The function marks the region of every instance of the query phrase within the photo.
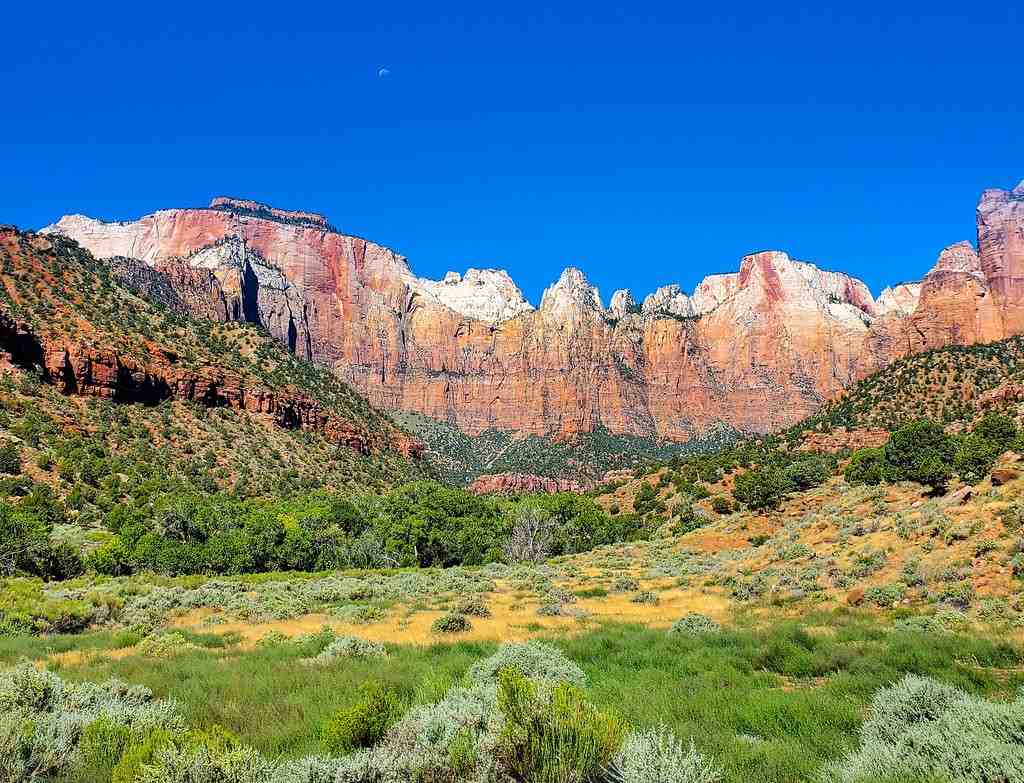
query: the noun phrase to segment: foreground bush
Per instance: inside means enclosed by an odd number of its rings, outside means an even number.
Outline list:
[[[386,730],[401,717],[402,709],[400,701],[396,695],[379,682],[369,682],[364,687],[359,701],[347,708],[340,710],[328,719],[323,728],[321,735],[322,744],[327,752],[336,755],[343,755],[356,749],[370,747],[382,739]]]
[[[535,684],[516,672],[506,669],[499,676],[498,706],[505,720],[499,740],[498,751],[503,767],[509,771],[514,779],[539,783],[583,783],[600,778],[621,746],[625,729],[620,719],[587,703],[581,691],[565,683],[555,686],[548,696],[540,692]]]
[[[621,776],[622,783],[715,783],[721,779],[722,773],[709,758],[699,753],[692,743],[686,748],[667,727],[660,727],[654,729],[631,733],[626,739],[621,750],[615,759],[615,765]]]
[[[998,783],[1024,780],[1024,694],[1011,703],[992,702],[924,677],[908,674],[903,680],[877,693],[872,702],[870,716],[861,729],[861,747],[828,768],[825,778],[833,783],[858,783],[883,779],[947,779],[965,783]]]
[[[156,700],[148,689],[113,680],[101,685],[69,683],[49,672],[27,663],[0,672],[0,783],[18,783],[62,777],[84,764],[86,773],[107,774],[120,759],[130,741],[138,741],[155,730],[183,731],[183,723],[173,702]]]

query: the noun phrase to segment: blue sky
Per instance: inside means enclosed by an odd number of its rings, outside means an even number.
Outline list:
[[[728,4],[682,4],[518,3],[490,13],[485,3],[188,4],[17,4],[5,10],[0,82],[6,87],[0,119],[0,222],[36,228],[72,211],[108,219],[130,219],[160,208],[202,205],[222,193],[323,212],[339,227],[405,253],[417,273],[432,276],[473,265],[506,267],[533,302],[566,264],[581,266],[607,299],[615,288],[629,287],[639,299],[662,283],[679,282],[689,291],[706,273],[733,270],[744,253],[773,248],[863,277],[876,293],[886,283],[923,275],[944,245],[974,236],[974,205],[983,187],[1011,187],[1024,177],[1024,13],[1013,3],[919,3],[769,4],[738,1]]]

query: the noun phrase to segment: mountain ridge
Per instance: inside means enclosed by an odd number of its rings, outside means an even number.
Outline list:
[[[637,307],[632,295],[619,290],[607,308],[583,272],[569,266],[533,309],[508,276],[480,278],[467,288],[463,277],[431,282],[416,277],[404,257],[381,245],[335,232],[305,213],[260,210],[221,201],[216,209],[161,210],[132,223],[108,224],[80,217],[66,218],[43,230],[67,234],[99,256],[133,255],[151,265],[179,262],[231,235],[281,272],[283,284],[271,288],[241,281],[237,287],[272,334],[299,355],[329,367],[381,408],[412,411],[456,426],[472,435],[492,429],[563,438],[604,428],[613,433],[686,442],[722,423],[741,431],[766,432],[796,423],[846,386],[904,355],[943,345],[988,342],[1024,332],[1024,243],[1016,238],[1024,223],[1024,197],[1010,191],[986,190],[978,206],[978,251],[967,242],[949,246],[921,282],[894,286],[876,300],[864,282],[770,250],[745,256],[736,272],[710,274],[689,295],[668,285]],[[461,293],[447,302],[436,292],[458,287]]]

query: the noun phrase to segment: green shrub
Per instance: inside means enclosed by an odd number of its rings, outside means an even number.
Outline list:
[[[449,634],[454,633],[462,633],[471,630],[472,625],[468,618],[464,615],[456,612],[449,612],[434,620],[431,626],[432,632]]]
[[[600,778],[621,746],[625,731],[624,723],[615,716],[600,710],[588,703],[579,689],[567,684],[556,685],[547,696],[539,694],[535,684],[514,671],[506,670],[499,675],[498,708],[506,719],[498,743],[497,753],[503,767],[509,771],[514,779],[539,783],[583,783]]]
[[[885,453],[883,448],[863,448],[853,452],[850,462],[844,470],[844,475],[847,481],[852,484],[879,485],[885,477]]]
[[[137,783],[144,765],[152,765],[156,758],[157,752],[172,744],[173,736],[168,730],[158,728],[147,733],[140,741],[129,744],[111,774],[111,783]]]
[[[340,658],[385,658],[389,655],[383,644],[355,636],[341,636],[334,639],[312,660],[316,663],[323,664],[332,662]]]
[[[903,599],[906,590],[902,584],[890,584],[889,585],[875,586],[866,589],[864,593],[864,599],[880,607],[889,607]]]
[[[657,593],[650,591],[641,591],[632,596],[630,600],[632,603],[641,604],[656,605],[661,601]]]
[[[720,632],[721,626],[709,617],[703,614],[691,612],[673,623],[668,632],[689,635],[711,634]]]
[[[198,649],[198,646],[189,641],[182,633],[174,631],[150,635],[141,641],[136,648],[136,652],[141,655],[157,658],[169,658],[184,652]]]
[[[117,722],[110,715],[102,715],[83,728],[79,741],[80,769],[85,775],[97,780],[105,780],[109,778],[131,741],[131,730],[126,724]]]
[[[479,598],[469,598],[461,602],[456,609],[457,613],[463,615],[484,618],[491,617],[492,613],[487,604]]]
[[[740,502],[755,511],[778,508],[788,493],[795,487],[783,471],[773,467],[765,467],[750,470],[736,477],[733,495]]]
[[[832,475],[832,463],[820,454],[796,460],[785,467],[783,473],[786,480],[799,490],[806,490],[821,484]]]
[[[722,772],[710,759],[697,751],[692,741],[688,747],[684,746],[669,728],[662,726],[657,728],[629,733],[615,760],[615,765],[621,775],[621,783],[716,783],[722,779]]]
[[[335,712],[324,724],[321,731],[321,743],[328,753],[342,755],[357,749],[369,747],[380,741],[389,727],[400,719],[403,709],[398,697],[381,682],[369,682],[363,686],[360,699],[353,705]]]
[[[991,412],[984,415],[975,425],[972,429],[972,433],[992,444],[1001,451],[1012,448],[1019,435],[1018,428],[1013,418],[997,412]]]
[[[1008,703],[988,701],[925,677],[908,675],[900,681],[878,692],[872,702],[870,715],[860,731],[861,747],[826,768],[826,779],[835,783],[866,783],[879,780],[955,780],[961,783],[987,783],[1024,780],[1024,696]]]
[[[632,592],[638,590],[640,586],[638,580],[632,577],[620,576],[613,581],[612,588],[612,592],[618,593],[627,592]]]
[[[557,647],[537,640],[523,643],[504,643],[493,655],[474,664],[469,671],[468,676],[473,683],[484,684],[496,681],[499,673],[504,670],[511,670],[531,680],[543,682],[565,682],[581,687],[586,684],[586,678],[579,666],[569,659]]]
[[[22,465],[22,457],[20,448],[16,444],[9,442],[0,444],[0,473],[13,475],[17,475],[21,473]]]

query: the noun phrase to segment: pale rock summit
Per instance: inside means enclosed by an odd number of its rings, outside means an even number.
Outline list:
[[[744,256],[738,273],[710,275],[697,286],[691,299],[694,314],[703,314],[712,312],[724,304],[739,298],[753,308],[758,301],[772,303],[786,301],[792,306],[829,309],[843,319],[853,316],[862,321],[875,315],[876,307],[872,295],[864,283],[845,274],[820,269],[816,265],[791,259],[787,253],[780,251],[765,251]]]
[[[567,314],[572,311],[589,310],[604,313],[598,289],[590,284],[582,271],[574,267],[567,267],[561,275],[558,281],[546,289],[542,297],[540,311],[556,314]]]
[[[637,313],[641,310],[631,293],[628,289],[621,289],[614,292],[611,298],[608,310],[608,314],[613,318],[620,319],[629,314]]]
[[[970,242],[963,241],[949,246],[942,250],[935,266],[929,274],[940,272],[966,273],[984,282],[985,276],[982,269],[980,258]]]
[[[642,312],[646,315],[667,315],[681,317],[690,317],[694,315],[694,309],[690,298],[683,292],[678,284],[672,284],[659,288],[645,298],[642,307]]]
[[[885,288],[876,300],[876,314],[881,317],[892,313],[901,316],[909,315],[915,310],[919,302],[922,286],[920,281],[899,283]]]
[[[60,234],[74,239],[98,258],[107,258],[117,256],[135,258],[152,265],[156,256],[156,249],[149,252],[141,247],[142,232],[138,221],[130,222],[106,222],[80,214],[66,215],[56,222],[41,229],[41,234]]]
[[[412,290],[433,299],[448,308],[468,317],[491,324],[497,324],[533,310],[533,306],[526,301],[520,289],[504,270],[469,268],[463,276],[456,272],[448,272],[442,281],[434,281],[409,275],[408,282]]]

